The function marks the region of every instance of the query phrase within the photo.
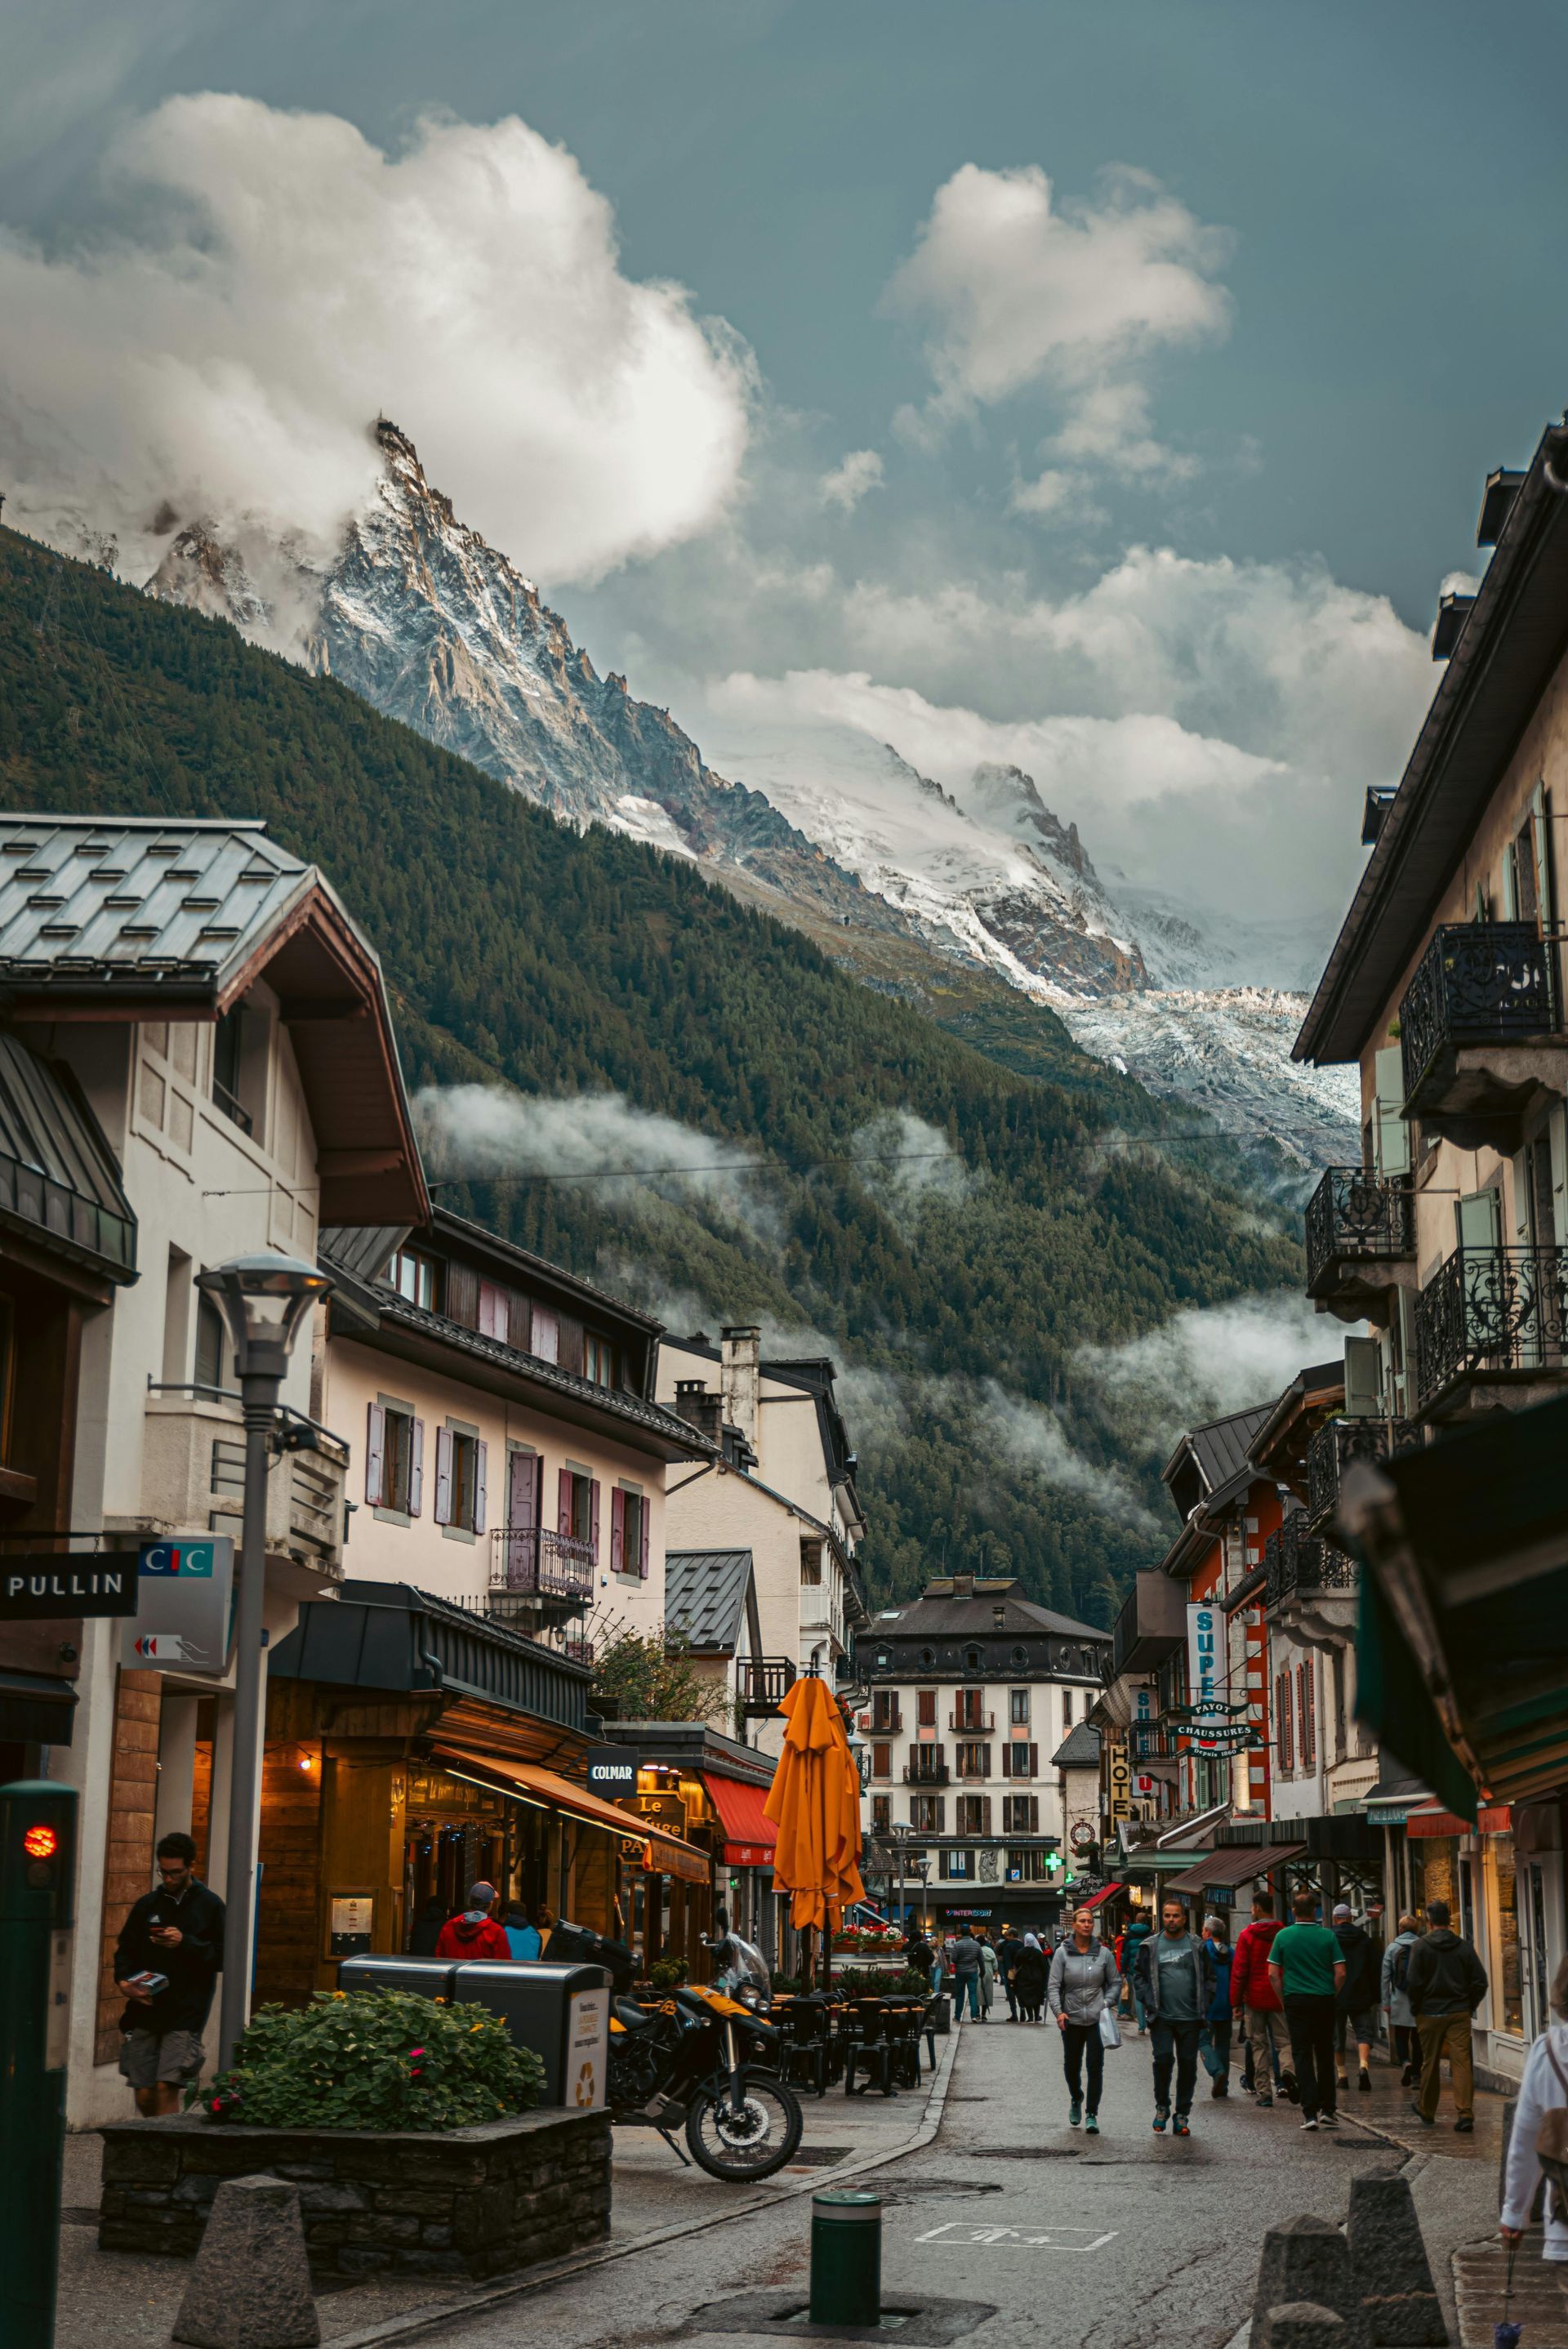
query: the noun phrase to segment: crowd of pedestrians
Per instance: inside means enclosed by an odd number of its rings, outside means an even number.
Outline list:
[[[1434,1899],[1422,1920],[1405,1913],[1388,1946],[1341,1900],[1325,1921],[1321,1894],[1304,1887],[1292,1897],[1290,1920],[1277,1918],[1273,1895],[1261,1889],[1233,1946],[1224,1917],[1211,1912],[1196,1930],[1185,1901],[1168,1894],[1156,1920],[1140,1908],[1112,1944],[1101,1939],[1096,1908],[1079,1907],[1055,1949],[1008,1923],[995,1940],[980,1924],[933,1941],[916,1929],[906,1953],[936,1992],[950,1991],[954,2018],[989,2022],[999,1991],[1011,2023],[1055,2025],[1060,2035],[1070,2126],[1099,2133],[1107,2051],[1119,2044],[1122,2017],[1150,2043],[1155,2131],[1189,2138],[1201,2065],[1214,2100],[1231,2095],[1234,2051],[1240,2047],[1242,2085],[1263,2109],[1280,2102],[1298,2109],[1303,2131],[1335,2127],[1354,2063],[1356,2092],[1370,2092],[1372,2057],[1385,2021],[1402,2085],[1419,2090],[1411,2110],[1425,2126],[1436,2126],[1445,2061],[1449,2064],[1459,2132],[1474,2129],[1470,2025],[1488,1982],[1474,1947],[1452,1930],[1448,1905]]]

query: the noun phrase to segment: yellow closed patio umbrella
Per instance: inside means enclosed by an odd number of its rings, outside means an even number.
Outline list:
[[[865,1897],[859,1865],[861,1845],[860,1782],[839,1707],[823,1681],[807,1674],[790,1686],[779,1709],[788,1719],[781,1756],[763,1810],[779,1829],[772,1869],[776,1887],[792,1893],[791,1920],[796,1930],[838,1930],[845,1905]]]

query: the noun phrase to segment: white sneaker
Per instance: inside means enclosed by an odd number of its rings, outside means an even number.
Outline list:
[[[1314,2116],[1304,2119],[1299,2126],[1302,2130],[1317,2130],[1319,2127],[1319,2120]]]

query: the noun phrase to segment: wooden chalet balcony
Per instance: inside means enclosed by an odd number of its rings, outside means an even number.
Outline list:
[[[1344,1318],[1359,1319],[1384,1292],[1397,1286],[1415,1286],[1414,1201],[1410,1185],[1378,1177],[1358,1166],[1328,1168],[1307,1205],[1305,1218],[1307,1294]]]
[[[798,1668],[789,1657],[753,1657],[743,1660],[738,1667],[738,1693],[742,1709],[748,1718],[764,1717],[777,1713],[788,1688],[798,1676]]]
[[[1517,1399],[1523,1402],[1533,1386],[1547,1393],[1563,1384],[1568,1366],[1568,1254],[1555,1247],[1456,1248],[1419,1292],[1416,1303],[1418,1403],[1424,1415],[1465,1408],[1481,1386],[1509,1386],[1524,1390]]]
[[[1307,1531],[1315,1536],[1326,1534],[1335,1517],[1346,1469],[1355,1461],[1380,1462],[1413,1446],[1418,1431],[1408,1421],[1380,1417],[1339,1417],[1328,1421],[1313,1434],[1306,1454],[1308,1497],[1305,1514]]]
[[[1511,1150],[1521,1121],[1544,1094],[1568,1092],[1568,1045],[1563,1037],[1557,938],[1542,936],[1533,922],[1447,924],[1436,929],[1398,1009],[1405,1114],[1466,1148],[1487,1143]]]

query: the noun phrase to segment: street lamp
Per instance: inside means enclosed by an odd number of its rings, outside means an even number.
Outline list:
[[[264,1253],[233,1259],[201,1274],[196,1284],[222,1310],[234,1350],[242,1404],[245,1446],[228,1851],[228,1878],[220,2028],[220,2066],[232,2066],[247,2016],[254,1914],[255,1847],[261,1745],[261,1667],[266,1547],[267,1489],[279,1390],[300,1328],[313,1305],[335,1286],[320,1268],[292,1257]]]
[[[860,1785],[862,1794],[869,1788],[871,1775],[872,1751],[870,1744],[859,1728],[852,1721],[847,1732],[847,1744],[857,1772]]]

